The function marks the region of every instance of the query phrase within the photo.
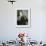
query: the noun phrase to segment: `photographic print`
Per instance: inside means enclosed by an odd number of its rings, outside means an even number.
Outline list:
[[[17,27],[29,27],[30,25],[30,9],[28,8],[23,8],[15,10],[17,11],[16,14],[16,23]]]

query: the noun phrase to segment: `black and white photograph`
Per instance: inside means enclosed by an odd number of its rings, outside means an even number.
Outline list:
[[[17,12],[16,17],[16,21],[17,27],[26,27],[30,26],[30,9],[28,8],[23,8],[15,10],[17,11],[16,14]]]
[[[17,25],[28,25],[28,10],[17,10]]]

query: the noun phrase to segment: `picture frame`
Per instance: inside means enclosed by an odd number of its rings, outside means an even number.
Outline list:
[[[29,8],[16,8],[16,27],[19,28],[24,28],[31,27],[31,9]]]

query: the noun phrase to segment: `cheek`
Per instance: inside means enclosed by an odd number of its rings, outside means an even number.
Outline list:
[[[22,16],[22,12],[20,12],[20,18]]]

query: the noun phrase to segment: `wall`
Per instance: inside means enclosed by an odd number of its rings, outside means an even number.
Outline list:
[[[29,33],[30,34],[32,39],[35,40],[39,41],[42,40],[44,40],[42,41],[46,40],[46,35],[45,37],[46,33],[46,5],[45,7],[46,3],[45,4],[46,1],[44,0],[17,0],[17,2],[13,4],[13,5],[6,0],[0,0],[0,40],[12,40],[10,39],[15,40],[16,39],[18,32],[19,32],[23,31]],[[16,8],[31,8],[31,28],[16,28]]]

